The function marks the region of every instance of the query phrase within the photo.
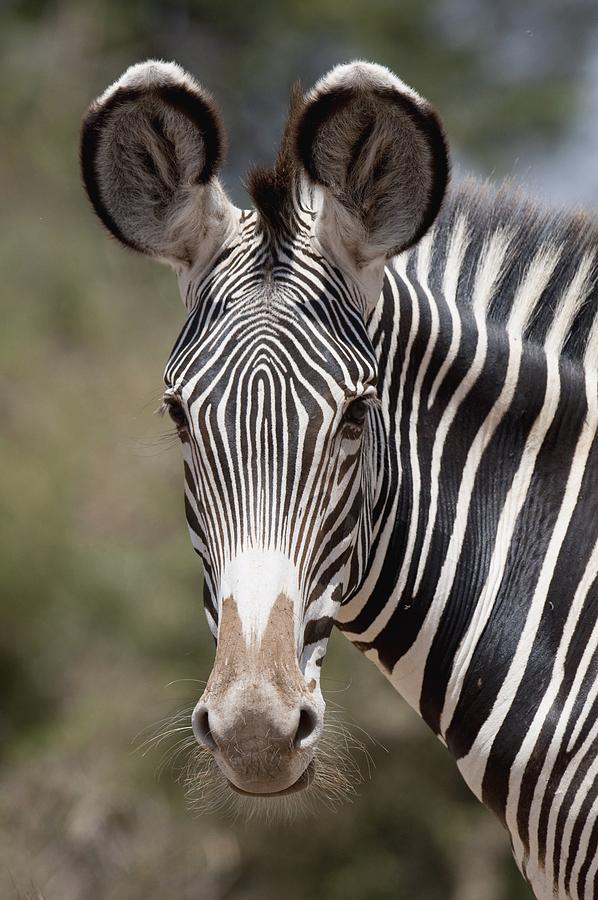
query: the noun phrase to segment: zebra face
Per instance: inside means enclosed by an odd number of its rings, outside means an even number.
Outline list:
[[[217,646],[212,674],[193,714],[193,731],[233,788],[242,793],[269,796],[297,791],[317,779],[316,751],[323,726],[324,705],[318,676],[338,606],[357,589],[367,567],[375,486],[372,461],[382,420],[376,388],[378,368],[366,325],[380,295],[386,258],[416,243],[437,215],[447,179],[446,148],[439,123],[427,104],[386,69],[360,62],[336,68],[306,96],[294,91],[288,121],[274,168],[253,171],[247,184],[257,211],[244,213],[232,207],[215,176],[222,157],[223,131],[211,97],[174,64],[149,62],[132,68],[91,106],[83,125],[81,155],[85,187],[101,220],[121,242],[170,264],[176,271],[189,316],[166,368],[164,405],[176,424],[184,455],[186,512],[193,545],[204,561],[205,609]]]
[[[324,706],[318,677],[338,604],[357,583],[368,548],[371,481],[367,476],[368,421],[377,406],[376,363],[363,320],[363,297],[338,269],[310,250],[312,219],[290,241],[273,243],[250,214],[237,241],[204,280],[185,289],[193,294],[192,311],[166,369],[165,405],[177,425],[184,454],[186,510],[191,539],[205,566],[204,597],[208,622],[217,641],[216,659],[206,690],[194,712],[193,723],[198,741],[212,750],[230,783],[247,792],[283,791],[305,774],[322,729]]]

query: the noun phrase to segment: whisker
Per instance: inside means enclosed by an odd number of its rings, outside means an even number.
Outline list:
[[[178,709],[172,715],[164,717],[144,727],[130,740],[134,751],[143,752],[148,745],[160,743],[163,738],[171,731],[178,728],[186,728],[191,729],[191,714],[194,707],[190,706],[186,706]]]
[[[163,732],[156,736],[149,739],[142,744],[139,748],[141,751],[141,755],[144,756],[151,750],[159,746],[172,735],[178,732],[185,732],[192,731],[191,726],[181,726]]]
[[[200,679],[189,677],[185,677],[183,678],[175,679],[167,683],[164,687],[170,687],[177,684],[187,682],[191,682],[203,685],[207,685],[207,681]]]
[[[343,802],[351,802],[357,796],[359,785],[371,776],[374,760],[364,740],[373,745],[383,747],[364,728],[344,719],[345,712],[335,703],[335,708],[326,711],[323,733],[315,759],[313,779],[304,791],[281,797],[244,797],[232,789],[222,774],[211,752],[197,743],[191,725],[192,706],[184,706],[142,730],[135,738],[136,750],[146,757],[157,750],[156,777],[160,778],[166,769],[171,769],[184,791],[188,808],[195,814],[214,814],[251,821],[261,819],[271,822],[283,820],[291,821],[298,816],[315,815],[319,807],[333,811]],[[259,768],[266,774],[272,762],[280,757],[282,749],[266,740],[256,754]],[[169,682],[167,687],[182,682],[205,684],[200,679],[183,678]],[[356,758],[356,754],[365,759],[365,776]],[[241,758],[244,748],[237,746],[236,751]]]
[[[139,438],[130,438],[129,443],[137,454],[146,458],[157,455],[162,452],[172,449],[179,443],[179,438],[176,430],[170,432],[170,430],[155,436]]]

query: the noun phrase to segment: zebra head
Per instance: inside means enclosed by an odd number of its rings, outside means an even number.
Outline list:
[[[296,791],[311,782],[324,713],[319,674],[338,605],[357,591],[367,567],[372,539],[372,515],[378,483],[374,461],[385,422],[377,387],[377,363],[368,332],[383,282],[386,259],[419,241],[439,210],[447,179],[447,155],[441,127],[429,105],[384,67],[359,62],[336,68],[305,96],[295,89],[281,146],[273,169],[252,171],[247,182],[256,209],[242,212],[231,204],[216,177],[223,155],[223,128],[211,97],[175,64],[149,62],[132,67],[91,106],[83,125],[81,156],[85,185],[98,216],[121,242],[173,266],[189,314],[166,368],[164,406],[176,424],[184,457],[186,514],[193,544],[203,561],[205,609],[217,646],[213,671],[192,716],[196,740],[210,751],[230,784],[242,793],[272,795]]]

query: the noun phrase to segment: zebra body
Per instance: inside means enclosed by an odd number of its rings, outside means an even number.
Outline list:
[[[296,94],[274,169],[253,171],[248,184],[257,211],[242,212],[231,206],[214,175],[221,160],[222,128],[210,97],[175,65],[149,63],[131,69],[91,107],[82,132],[82,164],[88,194],[104,223],[123,242],[173,265],[189,315],[166,368],[165,406],[178,426],[185,464],[185,503],[192,542],[203,561],[205,610],[217,644],[215,667],[192,718],[197,741],[213,756],[232,790],[251,795],[284,795],[318,783],[317,749],[324,722],[320,671],[334,622],[384,673],[452,752],[469,787],[507,826],[518,864],[539,898],[597,898],[596,741],[598,422],[597,233],[588,219],[543,214],[518,196],[473,184],[454,190],[439,213],[447,178],[446,144],[437,118],[426,103],[387,70],[363,63],[336,68],[305,97]]]
[[[375,540],[363,584],[342,606],[336,618],[343,631],[383,672],[449,748],[470,788],[508,826],[518,864],[540,897],[572,897],[597,896],[598,790],[597,773],[598,559],[598,318],[596,314],[596,233],[588,221],[567,229],[553,216],[549,222],[519,199],[473,184],[455,193],[433,231],[412,251],[391,261],[382,296],[368,327],[384,377],[378,427],[369,465],[383,471],[374,524]],[[534,250],[523,262],[509,247],[523,240]],[[523,234],[515,212],[532,232]],[[507,223],[490,227],[502,215]]]

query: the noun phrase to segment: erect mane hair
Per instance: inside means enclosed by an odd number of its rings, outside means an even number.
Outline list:
[[[533,200],[517,185],[507,181],[498,187],[470,178],[451,188],[444,202],[435,226],[431,266],[431,286],[442,291],[442,280],[453,230],[461,217],[465,219],[469,241],[463,259],[458,280],[456,302],[460,308],[470,306],[478,263],[493,234],[501,232],[508,236],[509,244],[498,281],[488,308],[489,322],[506,323],[511,312],[514,299],[531,262],[543,252],[554,250],[558,255],[558,259],[522,336],[542,347],[560,301],[582,265],[589,258],[591,262],[584,284],[583,296],[573,312],[562,345],[562,354],[579,363],[583,358],[587,340],[598,311],[598,222],[590,212],[555,210]]]
[[[293,148],[294,137],[298,120],[305,104],[304,93],[298,80],[291,89],[288,113],[279,148],[274,164],[270,167],[253,166],[248,173],[245,186],[253,201],[257,212],[259,225],[264,230],[270,232],[272,236],[291,235],[297,230],[299,224],[296,216],[295,195],[299,189],[300,175]]]

